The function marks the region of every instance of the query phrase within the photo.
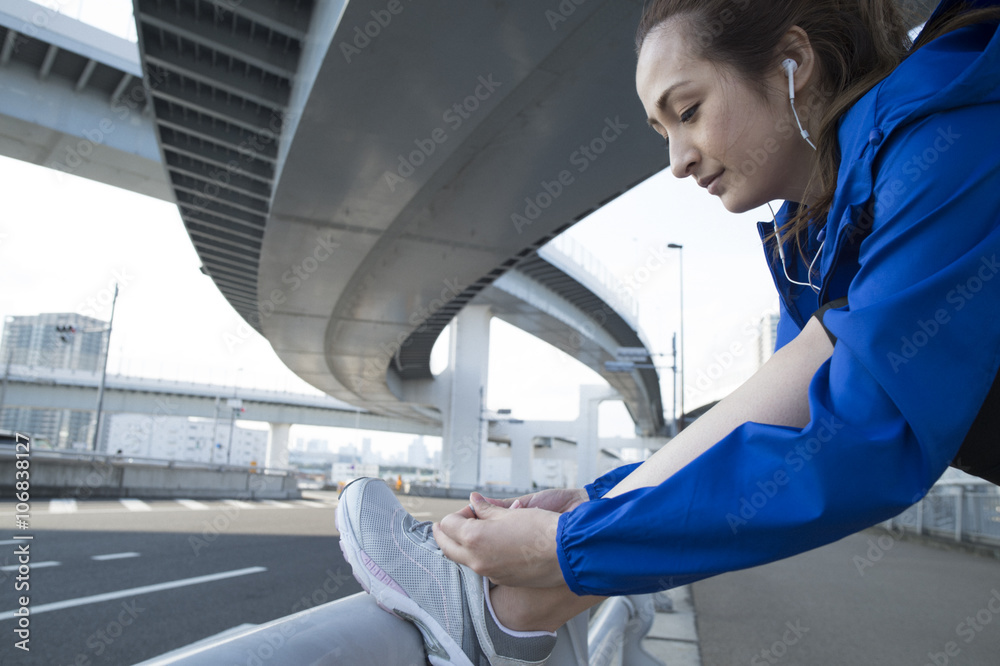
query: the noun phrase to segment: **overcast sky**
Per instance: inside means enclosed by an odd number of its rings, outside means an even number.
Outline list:
[[[199,272],[199,262],[175,206],[47,169],[0,157],[0,178],[6,194],[0,233],[0,316],[77,311],[107,320],[115,280],[120,286],[108,372],[311,390],[282,365],[265,340],[255,334],[235,345],[232,341],[242,322],[208,277]],[[751,327],[765,312],[776,310],[777,301],[754,223],[771,217],[767,208],[735,217],[689,179],[681,182],[664,171],[575,226],[567,233],[601,259],[616,276],[631,287],[640,305],[640,324],[654,351],[668,353],[679,316],[677,252],[664,250],[668,243],[684,244],[686,407],[690,409],[725,394],[749,375],[757,353]],[[551,348],[499,322],[493,322],[488,408],[510,408],[518,418],[569,419],[575,416],[579,383],[601,383],[599,376]],[[51,0],[45,4],[105,29],[135,40],[128,0]],[[629,429],[622,419],[623,408],[608,407],[604,432],[617,434]],[[671,416],[670,370],[663,371],[665,411]],[[397,447],[410,439],[379,435],[376,441]],[[295,428],[291,437],[315,436],[313,429]]]

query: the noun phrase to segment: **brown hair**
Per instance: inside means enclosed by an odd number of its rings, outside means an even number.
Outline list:
[[[916,45],[911,45],[907,27],[916,22],[891,0],[723,0],[652,0],[645,9],[637,31],[636,48],[637,54],[650,32],[672,17],[681,16],[686,20],[689,42],[701,58],[730,67],[763,92],[763,82],[768,72],[778,66],[777,44],[790,28],[797,25],[807,33],[819,65],[819,93],[828,103],[822,111],[817,134],[818,158],[807,188],[820,193],[813,207],[801,207],[798,215],[782,229],[783,237],[794,237],[801,248],[810,223],[824,224],[834,196],[840,159],[837,131],[839,118],[866,93],[896,68],[911,51],[948,32],[975,23],[1000,17],[998,8],[971,10],[961,2],[927,26]]]

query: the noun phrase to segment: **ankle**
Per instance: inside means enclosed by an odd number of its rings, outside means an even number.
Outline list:
[[[547,612],[547,604],[543,602],[541,594],[531,595],[532,588],[518,588],[503,586],[498,586],[491,589],[489,593],[492,606],[497,619],[508,630],[525,632],[542,631],[555,632],[563,623],[552,625],[552,614]]]

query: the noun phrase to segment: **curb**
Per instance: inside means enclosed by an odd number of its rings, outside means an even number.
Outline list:
[[[901,532],[897,526],[886,527],[885,523],[880,523],[874,526],[862,530],[863,533],[876,534],[884,534],[889,533],[894,538],[901,541],[919,544],[947,551],[960,552],[990,559],[1000,560],[1000,545],[983,544],[966,541],[957,541],[952,538],[931,534],[926,532],[919,534],[908,528],[903,528]]]

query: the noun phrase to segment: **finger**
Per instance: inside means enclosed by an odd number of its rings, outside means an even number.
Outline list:
[[[432,527],[433,534],[438,545],[441,549],[446,558],[459,563],[467,565],[468,559],[468,551],[452,539],[442,528],[440,524],[436,523]]]
[[[467,506],[461,511],[446,515],[437,525],[452,541],[461,542],[461,534],[464,527],[469,521],[475,521],[476,518],[472,512],[471,508]]]
[[[465,519],[473,519],[477,517],[474,508],[470,505],[466,505],[463,509],[453,514],[460,516]]]
[[[487,502],[495,506],[504,508],[508,508],[511,503],[516,500],[512,499],[504,499],[490,498],[484,497],[483,499]]]
[[[482,519],[489,519],[496,511],[497,505],[491,503],[479,493],[474,492],[470,494],[470,505],[477,518]]]

